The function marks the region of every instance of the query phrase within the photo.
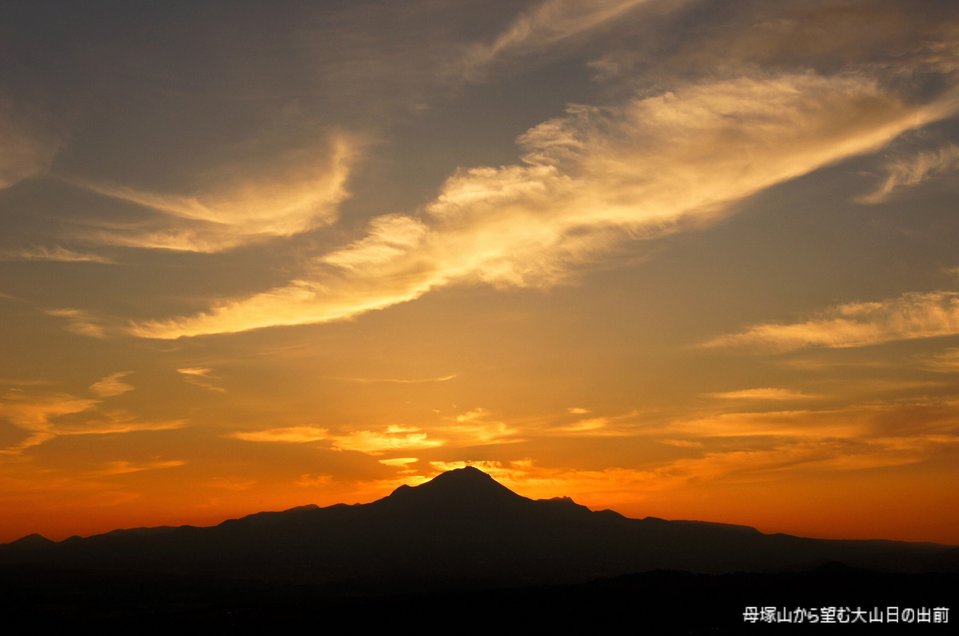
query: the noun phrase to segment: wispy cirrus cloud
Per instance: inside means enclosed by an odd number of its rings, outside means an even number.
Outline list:
[[[80,309],[67,307],[48,310],[45,313],[50,316],[66,320],[66,329],[75,334],[93,338],[101,339],[107,337],[107,331],[103,322],[100,318],[87,311]]]
[[[776,387],[760,387],[754,388],[731,391],[710,393],[706,395],[710,397],[726,400],[751,400],[770,401],[803,400],[814,398],[816,396],[786,388]]]
[[[450,375],[422,378],[402,378],[374,377],[370,378],[362,377],[337,377],[332,379],[363,384],[420,384],[443,383],[448,382],[457,378],[459,374],[450,374]]]
[[[22,116],[18,114],[14,104],[8,100],[0,98],[0,147],[4,148],[0,156],[0,190],[5,189],[25,179],[46,172],[60,148],[62,142],[49,128],[31,124]]]
[[[924,359],[922,365],[926,369],[939,372],[952,373],[959,371],[959,348],[950,348],[940,353]]]
[[[93,253],[76,251],[56,245],[54,246],[37,246],[33,247],[0,251],[0,260],[15,261],[40,261],[63,262],[84,262],[104,264],[112,264],[116,262],[108,257]]]
[[[205,367],[185,367],[177,369],[177,373],[188,383],[210,391],[221,393],[226,393],[226,389],[218,385],[216,376],[213,375],[213,369]]]
[[[306,443],[326,441],[334,450],[356,451],[374,455],[396,450],[429,448],[444,445],[444,440],[430,438],[428,433],[417,427],[391,425],[381,430],[360,430],[332,433],[328,429],[314,426],[302,426],[284,427],[253,431],[242,431],[230,433],[227,437],[252,442],[277,443]]]
[[[133,335],[150,338],[172,338],[341,320],[415,299],[432,290],[453,284],[479,282],[500,287],[546,287],[568,281],[578,266],[614,251],[628,239],[652,239],[696,227],[729,213],[730,204],[761,190],[857,154],[875,151],[902,133],[950,115],[958,106],[951,94],[918,104],[887,90],[868,77],[805,73],[695,82],[659,95],[633,99],[614,107],[571,106],[565,116],[541,123],[520,137],[523,164],[458,170],[418,215],[388,214],[372,220],[367,235],[344,247],[314,258],[297,278],[285,285],[247,297],[216,302],[208,311],[191,316],[140,323],[129,328]]]
[[[75,177],[60,177],[66,182],[94,193],[148,209],[160,215],[148,223],[82,231],[79,236],[88,241],[135,248],[199,252],[219,252],[269,237],[287,237],[330,223],[336,219],[339,205],[348,195],[346,184],[351,168],[359,153],[359,142],[344,134],[337,134],[319,148],[295,149],[265,165],[222,170],[207,175],[206,183],[188,195],[154,192],[129,186]]]
[[[122,380],[133,372],[128,371],[123,371],[110,374],[102,378],[90,386],[90,390],[102,398],[118,396],[130,391],[133,391],[135,387]]]
[[[330,439],[335,449],[360,452],[374,455],[392,451],[400,451],[438,447],[447,444],[444,440],[430,437],[428,433],[418,427],[391,425],[382,431],[368,430],[359,430],[334,436]]]
[[[43,391],[25,391],[21,389],[13,389],[0,396],[0,416],[24,433],[25,437],[16,443],[0,449],[0,454],[17,455],[28,449],[64,436],[121,434],[148,431],[163,431],[183,428],[187,423],[182,420],[158,421],[142,421],[133,416],[120,412],[98,412],[101,399],[79,397],[66,393]],[[119,390],[109,375],[101,389],[115,391]]]
[[[650,1],[648,0],[545,0],[532,9],[519,15],[494,39],[488,43],[474,44],[466,52],[462,59],[457,60],[451,72],[458,76],[470,81],[482,80],[492,68],[518,58],[538,53],[590,34],[610,24],[631,10]]]
[[[329,429],[312,426],[293,426],[291,427],[283,427],[253,431],[241,431],[230,433],[227,437],[240,440],[252,442],[283,443],[305,443],[329,440]]]
[[[0,402],[0,415],[27,434],[26,438],[13,445],[0,450],[0,454],[18,454],[24,450],[44,443],[57,436],[55,421],[58,417],[90,411],[98,404],[98,400],[78,397],[66,394],[54,393],[31,394],[20,391],[8,391]]]
[[[108,462],[104,467],[98,470],[95,474],[101,476],[111,476],[122,475],[146,471],[174,468],[185,466],[187,462],[183,460],[159,460],[140,462],[134,462],[123,460]]]
[[[751,347],[776,351],[787,351],[810,347],[845,348],[869,346],[893,341],[959,335],[959,292],[937,291],[924,293],[914,292],[878,301],[849,303],[827,309],[807,320],[791,323],[769,323],[756,325],[738,333],[721,335],[702,344],[706,347]]]
[[[890,197],[895,191],[918,186],[929,179],[959,170],[959,146],[948,144],[934,150],[924,150],[909,156],[901,157],[890,162],[885,167],[886,176],[880,185],[872,192],[857,198],[857,202],[869,204],[881,203]]]

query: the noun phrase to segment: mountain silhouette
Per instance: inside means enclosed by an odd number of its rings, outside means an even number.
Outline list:
[[[661,569],[706,573],[782,571],[813,568],[830,563],[890,571],[959,571],[959,557],[955,548],[927,543],[821,540],[779,534],[767,535],[749,527],[702,522],[627,518],[613,511],[592,511],[566,497],[535,501],[515,493],[474,467],[448,471],[417,487],[401,486],[386,497],[367,504],[298,507],[287,511],[258,513],[210,527],[183,526],[118,530],[99,535],[51,542],[36,534],[0,547],[0,563],[63,568],[148,572],[169,575],[277,582],[344,585],[366,590],[409,590],[461,585],[487,587],[576,582]]]

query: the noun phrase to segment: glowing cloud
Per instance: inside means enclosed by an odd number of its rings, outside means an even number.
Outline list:
[[[880,301],[843,304],[820,313],[814,318],[803,322],[780,324],[762,324],[751,327],[744,332],[719,336],[703,344],[707,347],[756,347],[781,351],[786,351],[808,347],[846,348],[867,346],[900,340],[946,336],[959,334],[959,293],[948,291],[923,293],[906,293],[899,297]]]
[[[784,388],[768,387],[757,388],[707,394],[711,397],[730,400],[764,400],[768,401],[791,400],[802,400],[814,397],[808,394]]]
[[[38,246],[38,247],[10,250],[0,252],[0,260],[19,261],[41,261],[64,262],[86,262],[104,264],[115,264],[112,259],[94,253],[80,252],[57,246],[50,247]]]
[[[212,369],[203,367],[186,367],[177,369],[177,373],[181,375],[186,382],[213,392],[226,393],[224,388],[216,384]]]
[[[247,431],[230,433],[228,437],[245,441],[256,442],[283,443],[303,443],[321,441],[328,439],[328,429],[311,426],[297,426],[295,427],[286,427],[254,431]]]
[[[0,190],[5,189],[25,179],[45,172],[48,168],[59,149],[61,143],[48,132],[40,130],[37,126],[31,126],[15,113],[13,104],[4,99],[0,99],[0,147],[4,148],[0,156]]]
[[[873,204],[880,203],[886,200],[894,191],[919,185],[930,178],[959,170],[959,146],[949,144],[936,150],[924,151],[908,157],[901,158],[888,164],[886,168],[887,175],[881,185],[874,191],[857,199],[859,203]]]
[[[519,16],[492,42],[472,46],[454,71],[467,80],[480,80],[488,68],[500,61],[538,52],[596,30],[610,23],[632,9],[647,2],[649,0],[545,0],[532,10]]]
[[[348,196],[344,186],[357,153],[356,142],[343,135],[333,137],[329,148],[294,152],[276,163],[287,167],[287,171],[276,174],[240,174],[212,175],[210,181],[221,180],[221,184],[192,196],[162,194],[129,187],[74,178],[66,179],[71,184],[107,197],[144,207],[162,214],[157,227],[145,230],[138,226],[88,232],[83,238],[108,244],[142,248],[202,252],[217,252],[267,237],[287,237],[332,222],[336,217],[338,204]]]
[[[106,337],[106,331],[100,320],[88,312],[80,309],[72,308],[60,308],[45,311],[47,315],[67,320],[67,330],[78,335],[100,339]]]
[[[112,373],[102,378],[90,386],[90,390],[101,397],[113,397],[134,390],[133,386],[121,380],[133,372],[128,371]]]
[[[422,217],[392,214],[372,220],[367,236],[317,259],[288,284],[241,299],[218,302],[204,314],[132,325],[130,334],[151,338],[170,338],[342,320],[418,298],[432,289],[460,282],[481,282],[497,286],[551,286],[569,279],[577,266],[616,249],[626,237],[650,239],[698,226],[728,213],[728,204],[768,187],[848,157],[878,149],[903,132],[949,115],[957,105],[950,99],[912,106],[867,78],[847,76],[827,77],[809,73],[692,84],[662,95],[635,99],[615,108],[571,106],[567,116],[538,125],[520,138],[525,164],[460,171],[449,178],[436,199],[424,207]]]
[[[384,432],[361,430],[333,437],[333,447],[340,450],[357,451],[374,455],[393,450],[430,448],[444,445],[444,440],[430,439],[427,433],[416,427],[389,426]]]
[[[53,420],[61,416],[85,412],[92,409],[98,404],[97,400],[78,398],[65,394],[51,394],[31,395],[16,391],[8,391],[0,402],[0,415],[29,434],[27,438],[11,447],[0,450],[0,454],[17,454],[28,448],[39,445],[57,436]]]
[[[97,472],[98,475],[109,476],[121,475],[152,470],[164,469],[180,467],[186,465],[186,462],[182,460],[161,460],[145,462],[133,462],[121,460],[117,461],[109,462],[105,467]]]
[[[0,398],[0,416],[27,434],[24,439],[13,445],[0,449],[0,454],[14,455],[62,436],[121,434],[148,431],[162,431],[182,428],[186,425],[183,420],[165,421],[138,421],[135,417],[116,412],[104,414],[96,411],[101,400],[82,398],[62,393],[29,393],[15,389],[9,391]],[[94,385],[106,381],[102,386],[110,390],[119,390],[119,380],[110,375]],[[67,417],[87,413],[80,419]]]

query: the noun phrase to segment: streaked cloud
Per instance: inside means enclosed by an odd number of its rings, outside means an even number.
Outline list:
[[[216,382],[217,378],[213,374],[213,369],[204,367],[185,367],[177,369],[177,373],[188,383],[210,391],[221,393],[226,393],[226,389],[220,386]]]
[[[874,204],[883,202],[896,191],[907,188],[915,187],[930,179],[959,170],[959,146],[948,144],[934,150],[921,151],[910,156],[898,158],[885,166],[886,176],[880,185],[873,191],[856,199],[859,203]]]
[[[786,351],[810,347],[846,348],[866,346],[901,340],[959,335],[959,293],[950,291],[924,292],[913,292],[881,301],[849,303],[830,308],[805,321],[779,324],[770,323],[753,326],[742,332],[719,336],[704,343],[704,347],[753,347],[778,351]]]
[[[122,381],[125,377],[129,376],[132,372],[128,371],[123,371],[110,374],[102,378],[90,386],[90,390],[97,395],[104,398],[117,396],[130,391],[134,390],[135,387]]]
[[[58,308],[45,311],[48,316],[65,319],[67,323],[66,329],[75,334],[93,338],[101,339],[106,337],[107,333],[102,320],[85,310],[74,308]]]
[[[862,436],[870,429],[868,415],[876,415],[874,410],[870,413],[856,409],[852,412],[845,410],[793,410],[724,413],[671,423],[669,429],[674,434],[680,433],[688,439],[719,437],[741,437],[812,438],[845,438]]]
[[[104,468],[97,471],[97,475],[108,476],[122,475],[153,470],[157,470],[181,467],[187,464],[182,460],[159,460],[143,462],[134,462],[122,460],[109,462]]]
[[[814,396],[802,392],[784,388],[774,387],[763,387],[756,388],[714,393],[707,394],[710,397],[727,400],[763,400],[768,401],[791,400],[803,400],[813,398]]]
[[[366,236],[318,258],[289,284],[247,297],[217,302],[209,311],[192,316],[139,323],[129,328],[133,335],[151,338],[170,338],[342,320],[418,298],[430,290],[458,283],[483,283],[499,287],[549,287],[569,280],[580,264],[599,259],[620,247],[626,239],[652,239],[697,227],[728,214],[730,204],[763,189],[857,154],[874,151],[900,134],[951,114],[958,106],[951,97],[913,105],[867,77],[802,74],[697,82],[657,96],[638,98],[613,108],[571,106],[566,116],[537,125],[520,137],[524,164],[460,170],[448,179],[438,196],[417,216],[392,214],[373,219]]]
[[[114,264],[113,259],[94,253],[76,251],[59,246],[37,246],[35,247],[0,251],[0,260],[17,261],[41,261],[64,262],[86,262],[104,264]]]
[[[959,348],[951,348],[933,356],[925,358],[922,364],[923,368],[934,371],[946,373],[952,373],[959,372]]]
[[[97,194],[152,210],[161,215],[148,224],[85,231],[79,236],[89,241],[136,248],[200,252],[219,252],[264,238],[287,237],[333,222],[337,216],[337,206],[348,196],[346,182],[359,150],[357,140],[341,134],[332,137],[328,146],[291,151],[263,166],[218,171],[205,177],[204,186],[191,195],[168,194],[148,191],[133,187],[73,177],[63,178],[71,184]]]
[[[424,431],[417,427],[413,427],[390,425],[384,431],[360,430],[332,437],[333,447],[340,450],[355,451],[371,454],[378,454],[388,451],[431,448],[445,445],[445,440],[432,438]]]
[[[4,148],[0,156],[0,190],[5,189],[25,179],[46,172],[60,148],[61,144],[56,135],[52,133],[50,127],[29,123],[26,118],[19,115],[13,103],[6,99],[0,98],[0,147]]]
[[[183,419],[162,421],[140,421],[127,417],[108,417],[75,423],[62,424],[57,427],[56,431],[57,435],[106,435],[142,432],[168,431],[182,429],[187,426],[187,422]]]
[[[609,423],[609,419],[602,417],[596,417],[578,420],[570,424],[565,424],[554,429],[559,432],[578,433],[597,433],[606,429]]]
[[[234,492],[240,492],[247,491],[257,486],[258,482],[255,480],[237,478],[218,477],[208,481],[205,485],[210,488]]]
[[[230,433],[228,437],[245,441],[256,442],[281,443],[304,443],[328,440],[328,429],[311,426],[293,426],[254,431],[243,431]]]
[[[13,389],[6,392],[0,399],[0,416],[25,433],[26,437],[13,445],[0,449],[0,454],[14,455],[62,436],[106,435],[153,431],[165,431],[183,428],[187,423],[183,420],[153,421],[140,419],[135,416],[121,412],[102,412],[98,410],[101,400],[77,397],[66,393],[41,391],[33,392]],[[109,375],[103,386],[111,391],[120,389],[113,383],[123,384]]]
[[[252,442],[283,443],[305,443],[327,441],[334,450],[355,451],[375,455],[394,450],[428,448],[441,446],[446,442],[438,439],[431,439],[428,434],[418,427],[391,425],[381,430],[357,430],[331,434],[329,429],[312,426],[283,427],[256,431],[243,431],[230,433],[227,437]]]
[[[404,468],[411,464],[418,462],[418,458],[408,457],[396,457],[398,458],[382,459],[378,460],[379,463],[389,466],[394,467]]]
[[[382,383],[389,384],[419,384],[442,383],[448,382],[459,377],[458,374],[451,374],[442,376],[423,378],[392,378],[384,377],[380,378],[352,377],[337,377],[332,379],[363,384],[378,384]]]
[[[650,0],[544,0],[531,10],[521,14],[490,42],[471,46],[462,59],[457,60],[451,72],[464,79],[474,81],[483,79],[492,68],[515,59],[544,51],[561,44],[568,44],[580,37],[596,31],[620,18],[626,13]]]
[[[31,394],[20,391],[8,391],[0,402],[0,415],[28,434],[26,438],[10,447],[0,450],[0,454],[17,454],[28,448],[42,444],[56,437],[55,421],[58,417],[90,411],[100,402],[96,400],[76,397],[68,394],[56,393]]]
[[[319,473],[317,474],[308,474],[301,474],[298,479],[294,482],[294,485],[303,488],[319,488],[329,485],[333,480],[333,475]]]

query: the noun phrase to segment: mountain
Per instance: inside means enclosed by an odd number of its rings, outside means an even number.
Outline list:
[[[477,468],[451,470],[417,487],[401,486],[390,495],[368,504],[299,507],[281,512],[263,512],[209,527],[168,527],[119,530],[86,538],[75,537],[55,543],[34,535],[0,547],[0,564],[69,569],[145,572],[159,575],[336,586],[340,589],[391,591],[427,590],[445,586],[486,587],[570,583],[661,569],[708,573],[804,570],[835,561],[847,566],[900,572],[959,571],[959,554],[949,546],[883,541],[842,541],[809,539],[780,534],[765,535],[750,527],[690,521],[668,521],[656,518],[630,519],[612,511],[592,511],[566,498],[533,500],[514,493]]]

